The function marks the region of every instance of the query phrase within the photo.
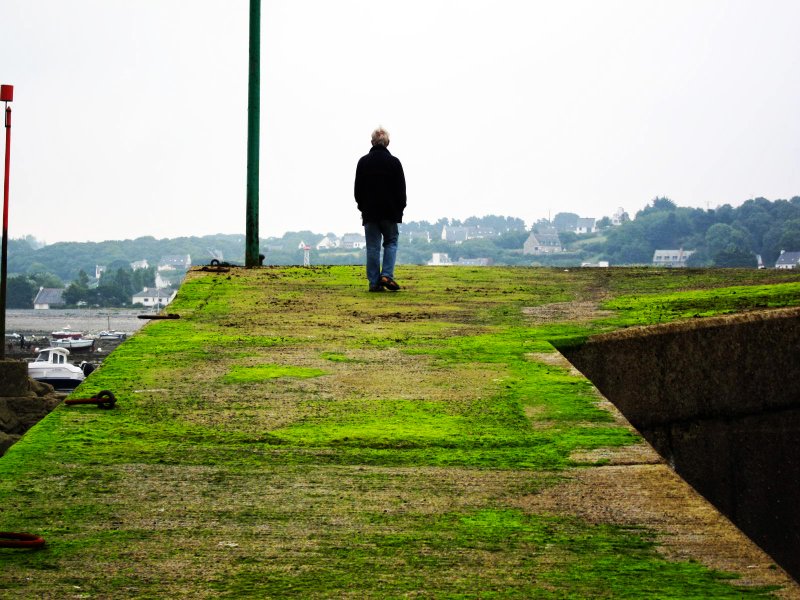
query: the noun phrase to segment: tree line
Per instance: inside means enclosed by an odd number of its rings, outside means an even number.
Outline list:
[[[93,281],[84,270],[80,270],[76,279],[65,287],[62,297],[67,306],[117,307],[131,305],[133,295],[146,287],[154,287],[156,271],[154,267],[133,270],[127,265],[102,273],[99,281]],[[63,288],[63,283],[50,273],[30,275],[15,275],[8,278],[7,285],[7,308],[26,309],[33,308],[34,300],[41,287]]]
[[[697,251],[689,259],[689,266],[706,267],[755,267],[759,255],[765,266],[773,266],[782,251],[800,251],[800,196],[787,200],[770,201],[763,198],[750,199],[735,208],[727,204],[714,209],[678,207],[670,198],[656,198],[622,226],[607,229],[605,234],[586,240],[579,246],[584,253],[603,257],[614,265],[631,264],[649,264],[656,249],[682,249]]]
[[[433,222],[415,221],[402,224],[398,263],[425,264],[434,252],[448,253],[453,261],[463,258],[489,258],[498,264],[520,265],[545,264],[566,266],[607,259],[612,265],[651,264],[655,249],[682,249],[696,251],[688,260],[691,267],[755,267],[759,255],[766,266],[773,266],[782,250],[800,252],[800,196],[786,200],[750,199],[736,208],[728,204],[712,209],[680,207],[670,198],[657,197],[620,226],[613,226],[607,215],[597,220],[598,231],[588,234],[578,234],[568,228],[578,219],[574,213],[560,212],[551,220],[539,220],[532,229],[557,227],[566,251],[557,255],[532,257],[521,252],[530,231],[519,217],[491,215],[460,220],[443,218]],[[214,257],[241,264],[244,256],[244,235],[220,235],[158,239],[148,236],[130,240],[98,242],[65,242],[45,246],[30,237],[9,240],[9,307],[28,303],[40,287],[69,287],[68,298],[91,304],[118,302],[153,283],[143,283],[144,273],[130,271],[130,263],[145,259],[153,266],[165,255],[190,254],[193,264],[206,264]],[[299,231],[260,240],[261,248],[266,257],[265,264],[286,265],[303,263],[302,243],[312,246],[312,264],[363,264],[363,250],[337,248],[317,251],[315,246],[326,234],[308,231]],[[456,244],[441,239],[443,227],[474,227],[492,234]],[[95,271],[96,264],[109,268],[99,283],[85,284],[84,276]]]

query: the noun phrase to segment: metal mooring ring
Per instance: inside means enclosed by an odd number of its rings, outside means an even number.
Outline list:
[[[110,409],[114,407],[116,402],[116,398],[112,391],[107,390],[103,390],[96,395],[97,403],[98,407],[102,409]]]
[[[42,537],[32,534],[26,533],[0,532],[0,547],[9,548],[40,548],[45,545],[45,541]]]
[[[65,400],[64,403],[68,405],[85,404],[95,404],[102,409],[110,409],[114,407],[116,402],[116,399],[112,391],[104,390],[90,398],[74,398]]]

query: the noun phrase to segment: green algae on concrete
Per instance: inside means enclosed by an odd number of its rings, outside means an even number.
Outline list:
[[[573,458],[575,451],[624,446],[640,439],[598,406],[598,396],[586,381],[540,359],[554,350],[547,340],[574,338],[656,317],[652,305],[667,302],[664,289],[686,294],[679,314],[707,305],[717,292],[688,292],[739,286],[738,298],[765,293],[783,303],[796,303],[798,274],[749,271],[675,272],[493,268],[404,268],[402,293],[368,294],[360,267],[233,269],[229,274],[191,272],[170,310],[182,319],[152,322],[119,347],[75,393],[76,397],[111,388],[119,399],[115,411],[62,406],[37,425],[0,460],[0,530],[34,531],[48,539],[45,551],[22,553],[0,549],[0,596],[89,597],[470,597],[581,598],[604,597],[719,598],[769,594],[770,588],[738,585],[731,577],[693,562],[670,560],[659,554],[653,532],[532,513],[516,508],[513,499],[556,484],[568,469],[596,464]],[[533,322],[524,309],[573,302],[606,302],[624,322],[599,314],[552,322]]]
[[[234,366],[228,374],[224,376],[223,381],[226,383],[240,383],[261,381],[283,377],[302,378],[309,378],[316,377],[326,374],[324,370],[305,367],[299,367],[282,365],[266,364],[267,365],[245,366]]]

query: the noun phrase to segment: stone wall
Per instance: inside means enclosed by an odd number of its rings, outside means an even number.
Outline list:
[[[55,393],[52,386],[29,379],[26,363],[12,360],[2,360],[0,364],[0,456],[2,456],[11,445],[20,439],[25,432],[44,417],[64,398],[64,394]]]
[[[629,420],[678,473],[766,551],[796,579],[800,579],[800,513],[796,505],[800,491],[800,309],[781,309],[642,328],[633,328],[599,336],[574,345],[558,343],[559,349]]]

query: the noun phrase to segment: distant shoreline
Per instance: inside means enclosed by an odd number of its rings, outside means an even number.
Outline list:
[[[17,333],[21,335],[48,335],[52,332],[68,327],[74,331],[83,333],[87,335],[97,335],[100,331],[113,330],[133,333],[142,327],[148,321],[136,318],[138,315],[148,312],[148,309],[100,309],[87,308],[83,309],[51,309],[47,310],[25,309],[10,309],[6,311],[6,334]]]

